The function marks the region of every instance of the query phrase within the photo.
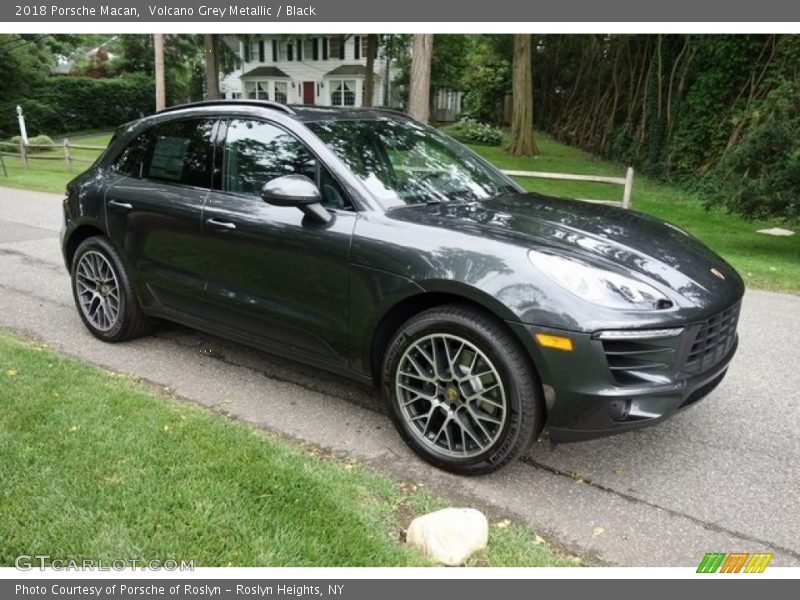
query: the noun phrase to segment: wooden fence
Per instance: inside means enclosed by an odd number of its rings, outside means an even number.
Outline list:
[[[0,142],[0,164],[5,172],[5,166],[2,162],[2,156],[16,156],[20,157],[24,167],[28,167],[30,160],[63,160],[71,173],[76,162],[87,163],[94,162],[94,158],[77,157],[73,155],[72,150],[88,150],[100,152],[104,150],[105,146],[73,144],[66,137],[61,144],[45,144],[27,145],[20,141],[18,145],[12,142]],[[546,179],[581,181],[620,185],[624,187],[621,203],[622,207],[627,209],[631,208],[631,199],[634,171],[632,167],[627,167],[626,177],[615,177],[528,171],[504,170],[505,175],[516,177],[526,177]],[[57,148],[62,151],[59,155],[32,153],[31,149],[49,150]],[[600,203],[618,203],[614,201],[578,198],[583,201]],[[17,152],[3,151],[3,147],[18,148]]]
[[[502,172],[509,176],[516,177],[528,177],[546,179],[581,181],[610,184],[615,184],[624,186],[623,195],[621,202],[622,208],[629,209],[631,206],[631,196],[634,173],[634,169],[628,166],[625,177],[615,177],[571,174],[528,171],[505,170]],[[577,199],[589,202],[615,204],[620,201],[612,201],[581,198]]]
[[[0,156],[16,156],[20,158],[24,167],[28,168],[30,160],[53,160],[64,161],[68,170],[72,172],[74,168],[74,163],[93,163],[96,158],[89,158],[73,155],[73,150],[87,150],[101,152],[105,150],[105,146],[77,144],[72,143],[66,138],[59,144],[25,144],[22,140],[18,144],[11,142],[0,142]],[[41,150],[45,151],[54,149],[62,150],[59,154],[49,153],[39,153],[34,150]],[[2,149],[10,147],[17,151],[7,151]]]

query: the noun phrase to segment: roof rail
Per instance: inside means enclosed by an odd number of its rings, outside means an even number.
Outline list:
[[[371,107],[370,109],[374,111],[387,113],[399,116],[403,116],[410,119],[411,117],[405,112],[401,110],[392,108],[384,107]]]
[[[264,100],[244,99],[221,100],[208,100],[193,102],[167,107],[158,112],[159,114],[178,110],[198,107],[226,105],[244,105],[261,107],[280,111],[290,115],[296,115],[295,111],[287,105],[276,102]]]

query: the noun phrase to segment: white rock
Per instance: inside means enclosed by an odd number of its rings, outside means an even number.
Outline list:
[[[488,523],[486,518],[480,511],[469,508],[448,508],[414,518],[407,531],[406,542],[410,545],[415,546],[432,559],[445,565],[452,566],[462,565],[471,554],[486,547],[488,542]]]
[[[772,228],[759,230],[757,232],[762,234],[774,236],[785,237],[792,236],[795,232],[790,230],[776,227]]]

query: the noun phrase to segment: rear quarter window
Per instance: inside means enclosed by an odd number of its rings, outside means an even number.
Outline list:
[[[152,140],[152,136],[150,131],[146,131],[133,139],[123,150],[112,163],[112,168],[120,173],[133,177],[141,178],[144,174],[145,162],[147,158]]]

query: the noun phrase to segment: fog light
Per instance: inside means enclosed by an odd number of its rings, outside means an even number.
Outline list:
[[[535,338],[542,347],[552,348],[564,351],[573,351],[572,339],[566,337],[546,334],[536,333]]]
[[[631,403],[631,399],[620,399],[618,400],[614,400],[609,403],[609,410],[611,418],[615,421],[622,421],[626,420],[630,413]]]

